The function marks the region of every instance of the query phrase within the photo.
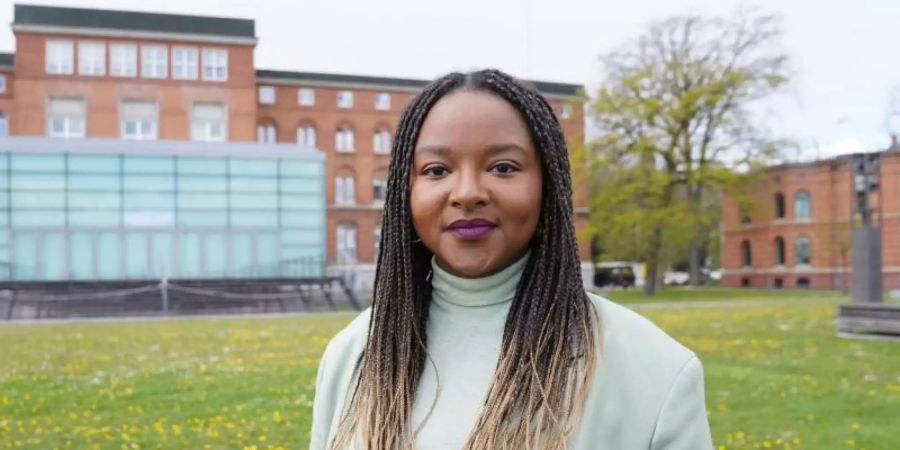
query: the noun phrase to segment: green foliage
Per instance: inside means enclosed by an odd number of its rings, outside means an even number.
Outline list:
[[[780,27],[777,17],[740,15],[730,20],[678,17],[651,25],[637,41],[603,57],[607,77],[597,92],[589,111],[602,134],[590,147],[592,231],[598,234],[609,259],[631,259],[646,262],[651,272],[679,257],[692,245],[708,248],[721,217],[720,199],[726,193],[742,202],[749,203],[749,189],[762,168],[776,159],[783,143],[766,137],[766,132],[752,121],[751,105],[780,91],[789,79],[786,57],[778,50]]]

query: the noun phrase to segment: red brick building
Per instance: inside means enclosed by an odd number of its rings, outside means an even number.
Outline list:
[[[258,43],[254,20],[103,10],[16,5],[13,26],[16,54],[0,54],[0,135],[157,140],[255,141],[317,148],[326,155],[327,254],[330,264],[372,267],[376,251],[392,136],[404,106],[427,81],[366,76],[259,70],[254,65],[254,49]],[[533,82],[548,98],[559,115],[570,143],[581,144],[584,138],[583,117],[579,101],[580,85],[543,82]],[[575,193],[576,227],[580,229],[587,223],[587,186],[578,185]],[[581,242],[582,261],[590,260],[587,242]]]
[[[770,168],[754,192],[759,192],[750,206],[742,208],[732,199],[725,198],[723,205],[721,262],[723,270],[722,284],[731,287],[843,289],[852,286],[852,256],[850,234],[854,200],[852,189],[852,154],[815,162],[782,165]],[[900,148],[895,146],[880,154],[880,195],[872,195],[873,206],[877,208],[874,221],[882,227],[882,259],[885,289],[900,289]]]

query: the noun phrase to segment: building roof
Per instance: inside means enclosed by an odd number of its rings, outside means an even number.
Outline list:
[[[15,4],[13,25],[28,25],[74,27],[117,30],[210,35],[246,38],[255,38],[255,20],[230,18],[152,13],[128,11],[44,6]]]
[[[0,52],[0,66],[12,66],[14,63],[14,54],[12,53],[6,53]]]
[[[354,75],[273,70],[256,70],[257,79],[293,80],[300,82],[325,83],[351,85],[369,85],[419,89],[428,84],[429,80]],[[525,81],[532,84],[542,93],[563,96],[576,96],[583,87],[577,84],[571,84],[542,81]]]

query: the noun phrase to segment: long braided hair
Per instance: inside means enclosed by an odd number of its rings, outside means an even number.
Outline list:
[[[595,364],[599,332],[595,312],[583,288],[573,222],[572,191],[568,156],[562,129],[546,99],[534,89],[497,70],[483,70],[467,74],[451,73],[430,83],[410,103],[401,116],[393,146],[383,218],[382,242],[377,260],[373,305],[367,342],[357,364],[359,378],[330,448],[341,449],[353,441],[368,450],[414,449],[415,431],[410,421],[416,390],[427,361],[426,324],[431,296],[431,284],[428,275],[432,253],[417,239],[410,213],[410,173],[418,134],[429,110],[443,97],[458,90],[477,90],[500,96],[516,108],[524,119],[541,162],[543,184],[540,216],[529,256],[506,320],[498,364],[481,415],[466,443],[465,449],[561,449],[579,421]]]

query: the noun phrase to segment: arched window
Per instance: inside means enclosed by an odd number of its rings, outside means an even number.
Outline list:
[[[357,247],[356,243],[357,228],[355,224],[349,223],[343,223],[337,225],[335,232],[336,245],[335,248],[336,259],[338,264],[354,264],[357,260]]]
[[[296,143],[303,146],[308,147],[316,147],[316,131],[315,126],[309,123],[304,123],[297,127],[296,134]]]
[[[811,244],[809,238],[805,236],[799,236],[795,241],[795,251],[796,265],[806,265],[810,264],[811,260]]]
[[[386,198],[387,178],[386,170],[382,170],[377,172],[373,178],[373,200],[377,203],[384,202]]]
[[[747,267],[752,266],[752,250],[750,242],[746,240],[741,242],[741,248],[742,266]]]
[[[783,238],[779,236],[775,240],[775,253],[776,257],[775,261],[776,265],[785,265],[785,242]]]
[[[800,191],[795,195],[794,204],[794,219],[801,220],[805,220],[810,218],[810,197],[808,193],[804,191]]]
[[[355,178],[352,172],[344,171],[338,174],[335,178],[335,185],[334,202],[337,204],[350,204],[355,203]]]
[[[275,143],[277,140],[277,132],[276,127],[274,123],[268,122],[270,123],[262,123],[258,125],[257,130],[257,142],[262,143]]]
[[[379,154],[389,154],[391,150],[391,134],[388,130],[383,128],[378,128],[373,135],[373,149],[374,153]]]
[[[337,152],[341,152],[350,153],[354,151],[354,142],[355,138],[353,129],[346,125],[338,128],[335,137],[335,148]]]
[[[783,219],[785,216],[785,200],[784,196],[781,192],[775,193],[775,219]]]
[[[382,234],[382,225],[378,224],[375,228],[373,233],[374,239],[374,261],[372,262],[377,262],[378,255],[380,251],[380,247]]]

